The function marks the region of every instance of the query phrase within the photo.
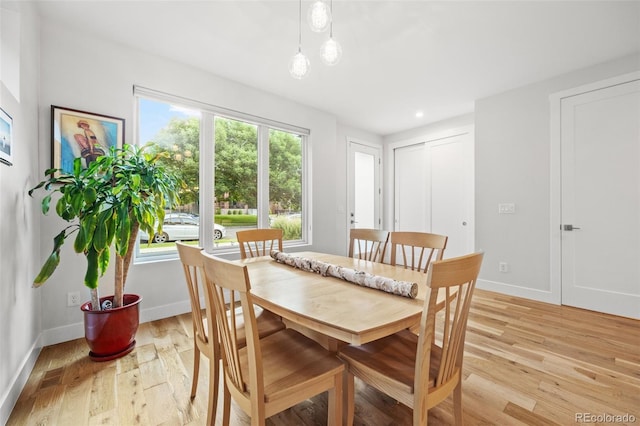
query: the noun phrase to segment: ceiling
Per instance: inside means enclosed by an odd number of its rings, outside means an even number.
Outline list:
[[[343,46],[343,60],[334,67],[328,67],[320,62],[319,47],[328,35],[311,32],[304,18],[311,0],[303,0],[302,48],[311,61],[310,73],[302,80],[295,80],[288,75],[288,61],[298,48],[298,1],[153,1],[42,0],[38,2],[39,13],[46,19],[206,70],[218,75],[334,114],[340,122],[381,135],[386,135],[473,111],[475,100],[567,72],[631,54],[640,52],[640,1],[634,1],[376,1],[334,0],[334,36]],[[417,110],[425,112],[421,119],[414,117]]]

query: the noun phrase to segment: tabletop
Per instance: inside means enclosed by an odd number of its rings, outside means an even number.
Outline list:
[[[255,303],[290,321],[337,340],[358,345],[372,341],[410,327],[419,322],[425,299],[429,293],[429,289],[426,285],[426,274],[405,269],[401,266],[395,266],[335,255],[312,252],[289,253],[319,260],[324,262],[402,281],[416,282],[419,288],[418,297],[414,299],[387,293],[383,291],[364,287],[336,278],[322,276],[316,273],[304,271],[279,263],[267,256],[241,260],[238,262],[247,265],[251,283],[251,293]]]

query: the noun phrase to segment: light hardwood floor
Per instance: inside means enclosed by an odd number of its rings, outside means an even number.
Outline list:
[[[465,349],[463,396],[465,425],[558,425],[581,424],[575,417],[584,412],[594,416],[634,416],[636,421],[619,421],[615,424],[640,424],[640,321],[548,304],[477,290],[471,310]],[[193,355],[189,314],[142,324],[138,332],[136,349],[123,359],[102,363],[89,361],[85,342],[80,339],[44,348],[9,420],[7,425],[204,425],[206,420],[207,361],[201,363],[198,393],[193,402],[189,397]],[[411,420],[410,410],[360,382],[356,382],[356,425],[409,425]],[[269,419],[269,425],[326,425],[326,393]],[[451,424],[451,399],[428,412],[430,425]],[[231,425],[249,425],[249,419],[234,406]],[[624,418],[609,417],[593,424],[611,424]]]

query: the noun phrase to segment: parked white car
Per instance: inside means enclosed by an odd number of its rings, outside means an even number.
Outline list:
[[[161,243],[169,241],[186,240],[199,240],[199,217],[186,213],[172,213],[166,215],[163,225],[162,233],[153,235],[152,242],[157,243]],[[218,224],[214,224],[214,239],[218,240],[226,236],[226,228]],[[148,234],[140,229],[139,236],[140,240],[145,242],[149,240]]]

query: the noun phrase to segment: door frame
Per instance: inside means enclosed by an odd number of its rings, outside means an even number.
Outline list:
[[[383,210],[384,203],[383,179],[383,148],[381,145],[346,136],[347,154],[347,186],[346,190],[347,200],[346,224],[347,236],[347,242],[349,239],[349,234],[351,227],[351,220],[350,213],[353,209],[354,196],[353,189],[355,183],[355,179],[352,161],[352,144],[360,145],[377,151],[379,161],[377,174],[378,178],[377,184],[379,189],[379,194],[377,210],[378,229],[384,229]]]
[[[562,233],[560,229],[561,222],[562,188],[561,161],[561,134],[562,130],[561,113],[561,104],[563,99],[592,91],[596,91],[640,79],[640,71],[637,71],[583,85],[549,95],[550,105],[550,213],[550,302],[560,305],[562,304]]]

